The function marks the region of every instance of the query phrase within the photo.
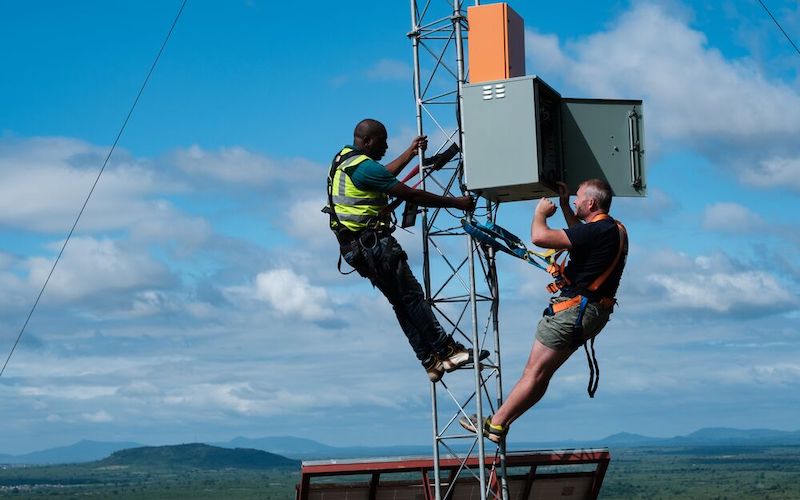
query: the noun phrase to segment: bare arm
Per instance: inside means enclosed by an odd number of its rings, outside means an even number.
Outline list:
[[[558,229],[550,229],[547,223],[547,219],[555,213],[556,209],[555,205],[548,198],[542,198],[537,205],[532,222],[531,229],[531,238],[533,243],[538,246],[543,248],[558,249],[567,249],[571,248],[571,243],[564,230]]]
[[[419,150],[425,151],[427,147],[427,136],[418,136],[413,139],[410,146],[397,158],[384,167],[393,175],[397,176],[408,163],[418,154]]]
[[[559,196],[560,206],[568,227],[571,227],[580,222],[579,220],[575,215],[569,203],[569,190],[567,185],[562,182],[557,182]]]
[[[422,190],[412,188],[402,183],[399,183],[388,190],[388,194],[395,197],[412,203],[420,206],[433,207],[454,208],[467,211],[470,211],[474,209],[475,204],[471,197],[467,196],[454,197],[452,196],[441,196]]]

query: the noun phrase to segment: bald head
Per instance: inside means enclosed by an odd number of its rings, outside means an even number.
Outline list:
[[[387,143],[388,135],[385,126],[379,121],[372,119],[364,119],[357,124],[354,131],[354,146],[362,151],[368,156],[374,160],[380,160],[384,155],[388,147]]]
[[[372,119],[364,119],[357,124],[354,131],[354,141],[362,140],[380,133],[386,134],[385,126],[379,121]]]

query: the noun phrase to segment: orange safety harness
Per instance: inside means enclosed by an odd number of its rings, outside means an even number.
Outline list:
[[[551,316],[568,309],[578,306],[579,312],[575,324],[576,338],[582,338],[582,323],[585,309],[589,301],[588,297],[579,294],[564,301],[553,303],[544,311],[544,315]],[[618,251],[609,267],[585,289],[590,292],[595,292],[601,287],[616,268],[623,255],[627,255],[628,247],[627,230],[621,222],[615,221],[619,231],[620,241]],[[583,342],[590,370],[590,377],[587,389],[589,396],[593,398],[599,383],[599,365],[595,355],[594,337],[589,341]],[[545,287],[551,293],[555,293],[567,286],[572,284],[565,274],[566,264],[566,257],[559,263],[555,258],[546,270],[554,277],[554,281]],[[614,297],[603,297],[596,301],[603,307],[612,308],[617,302]],[[611,218],[608,214],[598,214],[589,223],[600,221]],[[591,356],[589,350],[591,346]]]

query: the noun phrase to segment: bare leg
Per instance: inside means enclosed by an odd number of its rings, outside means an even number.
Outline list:
[[[493,416],[492,423],[496,425],[508,425],[539,401],[546,392],[549,382],[555,372],[570,356],[574,352],[572,349],[554,350],[535,340],[528,360],[522,375],[504,403]]]

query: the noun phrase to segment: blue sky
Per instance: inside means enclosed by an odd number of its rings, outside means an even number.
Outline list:
[[[215,2],[191,0],[169,45],[0,384],[4,421],[0,453],[19,453],[90,439],[163,444],[275,435],[304,436],[334,445],[424,443],[429,441],[429,387],[388,306],[365,281],[336,273],[336,246],[321,213],[327,164],[363,116],[382,119],[390,131],[390,155],[404,149],[415,131],[407,2],[328,2]],[[796,430],[800,404],[800,275],[797,213],[800,208],[800,58],[756,2],[512,2],[526,21],[527,67],[567,96],[644,99],[650,197],[617,200],[612,211],[628,225],[632,250],[614,318],[597,342],[603,378],[595,400],[585,397],[586,361],[577,355],[559,372],[542,404],[514,424],[515,440],[594,439],[622,431],[665,437],[711,426]],[[0,345],[5,358],[181,2],[2,2],[0,21],[0,227]],[[522,370],[545,294],[546,275],[509,258],[500,263],[504,379],[509,385]],[[501,224],[525,238],[534,203],[521,201],[502,208]],[[795,42],[800,41],[800,9],[795,1],[766,1]],[[400,237],[419,273],[419,234]]]

